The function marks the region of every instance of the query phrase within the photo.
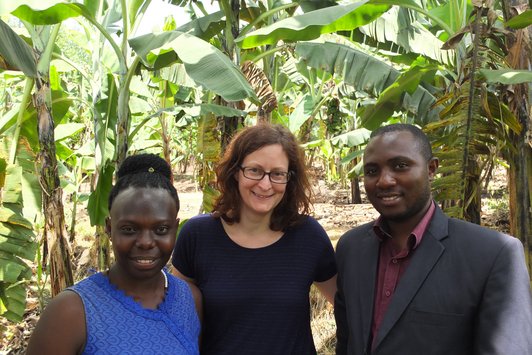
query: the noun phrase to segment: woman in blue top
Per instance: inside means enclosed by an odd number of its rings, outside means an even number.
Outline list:
[[[106,231],[110,234],[114,252],[115,262],[107,272],[95,274],[62,292],[50,302],[41,316],[29,342],[27,354],[198,354],[199,323],[191,291],[186,283],[163,271],[173,249],[178,223],[179,200],[176,191],[171,182],[171,169],[163,159],[152,153],[127,157],[118,171],[118,179],[110,194],[109,201],[110,216],[106,221]]]
[[[235,136],[216,169],[218,189],[221,193],[215,204],[214,213],[195,217],[186,222],[178,237],[172,260],[179,276],[199,287],[203,296],[203,325],[200,350],[202,354],[251,354],[255,355],[294,354],[308,355],[316,353],[311,332],[309,290],[314,283],[331,303],[336,289],[336,268],[333,248],[326,233],[316,220],[310,217],[310,185],[306,173],[303,153],[293,135],[285,128],[278,125],[260,124],[245,129]]]

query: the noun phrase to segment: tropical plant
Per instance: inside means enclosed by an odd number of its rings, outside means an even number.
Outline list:
[[[494,72],[484,71],[483,73],[488,83],[505,85],[501,91],[501,97],[522,126],[520,134],[510,133],[511,144],[516,150],[508,150],[503,153],[509,164],[510,218],[510,225],[512,234],[520,238],[524,245],[527,256],[529,270],[532,270],[532,242],[529,238],[532,234],[532,218],[530,212],[532,208],[532,147],[530,143],[532,124],[530,103],[530,84],[532,80],[530,69],[532,65],[532,43],[531,38],[532,10],[526,8],[531,6],[524,1],[503,2],[502,10],[508,31],[505,37],[508,50],[505,62],[508,63],[508,67]]]
[[[506,2],[494,2],[494,6],[478,1],[365,0],[344,4],[322,1],[285,2],[220,0],[218,11],[208,14],[202,2],[172,0],[167,2],[187,7],[191,20],[184,24],[166,17],[162,32],[138,36],[135,32],[152,2],[148,0],[110,0],[75,2],[44,0],[27,7],[22,0],[0,4],[0,14],[11,14],[23,22],[27,34],[15,33],[12,26],[0,21],[0,35],[8,40],[0,41],[0,66],[2,70],[0,135],[12,137],[6,156],[8,179],[20,162],[21,147],[47,151],[39,155],[41,181],[32,173],[22,174],[22,215],[39,225],[40,202],[26,186],[44,187],[43,203],[57,203],[60,180],[75,203],[85,203],[87,196],[79,193],[81,184],[90,181],[92,189],[88,205],[92,224],[96,225],[100,269],[109,264],[109,244],[101,226],[107,213],[106,201],[116,166],[130,151],[147,150],[163,153],[167,160],[183,169],[194,159],[198,181],[204,194],[204,210],[210,210],[215,195],[213,167],[236,128],[265,119],[288,126],[303,141],[309,162],[322,161],[328,180],[345,184],[351,179],[354,201],[357,197],[361,150],[371,130],[383,124],[400,121],[418,124],[432,135],[442,163],[441,176],[435,183],[436,193],[452,215],[478,221],[481,188],[502,156],[509,164],[512,232],[530,246],[530,184],[531,150],[526,144],[530,125],[527,84],[530,80],[530,42],[525,29],[513,34],[503,27],[526,28],[531,22],[526,6],[511,6]],[[42,206],[46,224],[45,230],[65,230],[62,213]],[[54,258],[65,263],[71,260],[67,250]],[[74,211],[70,224],[72,239],[76,220]],[[71,37],[71,25],[64,26],[67,19],[79,34]],[[31,93],[37,85],[35,100],[30,102]]]
[[[21,139],[17,152],[17,164],[8,164],[7,159],[9,152],[10,143],[6,138],[1,141],[0,176],[0,186],[2,193],[0,209],[0,315],[14,322],[21,320],[25,311],[27,286],[31,279],[32,270],[24,260],[34,261],[37,245],[32,223],[24,217],[23,210],[24,202],[30,202],[24,200],[23,192],[24,180],[23,176],[33,169],[33,161],[35,157],[26,141]]]
[[[40,21],[31,16],[31,11],[27,6],[22,5],[12,12],[22,20],[31,37],[33,48],[29,47],[23,40],[4,23],[0,19],[0,28],[3,38],[10,38],[9,43],[0,47],[0,53],[8,63],[21,69],[27,77],[27,83],[26,88],[19,111],[17,126],[13,127],[15,132],[10,157],[10,163],[14,163],[19,134],[22,127],[23,112],[27,110],[27,106],[34,107],[37,114],[37,139],[33,142],[38,142],[40,149],[37,160],[39,164],[39,181],[43,191],[42,196],[44,219],[44,250],[48,252],[43,254],[50,270],[52,294],[56,295],[63,289],[73,283],[72,271],[69,251],[66,239],[66,232],[62,199],[62,193],[58,173],[55,140],[54,135],[54,122],[52,114],[52,94],[49,70],[54,45],[60,26],[41,26]],[[35,90],[31,104],[29,98],[34,82]]]

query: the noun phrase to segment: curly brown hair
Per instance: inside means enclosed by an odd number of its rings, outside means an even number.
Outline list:
[[[281,125],[265,123],[261,123],[255,126],[245,128],[235,135],[225,152],[225,153],[215,170],[217,178],[217,188],[221,192],[214,205],[214,216],[223,218],[229,224],[240,222],[241,198],[238,187],[238,182],[235,176],[238,172],[245,157],[257,150],[269,145],[280,144],[288,158],[291,175],[286,187],[285,193],[281,201],[274,209],[271,217],[270,228],[277,231],[285,229],[298,223],[302,217],[311,213],[311,199],[312,191],[307,174],[303,151],[299,145],[296,138],[288,129]]]

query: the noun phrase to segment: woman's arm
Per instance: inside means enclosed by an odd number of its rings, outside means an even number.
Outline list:
[[[79,354],[83,351],[86,341],[86,333],[85,314],[83,304],[81,298],[75,293],[71,291],[63,291],[50,301],[50,302],[42,313],[29,341],[27,352],[28,355],[38,354],[41,355],[68,355]]]
[[[203,310],[202,303],[202,296],[201,292],[197,286],[195,280],[191,278],[187,277],[180,272],[174,267],[171,267],[171,273],[175,276],[185,281],[189,286],[191,290],[195,303],[196,310],[199,318],[201,323],[202,321]]]
[[[318,288],[321,293],[330,303],[334,305],[334,299],[337,288],[336,280],[338,275],[334,275],[333,277],[328,280],[321,282],[314,282],[314,285]]]

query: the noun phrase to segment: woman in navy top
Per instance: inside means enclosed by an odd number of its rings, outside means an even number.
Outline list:
[[[309,293],[311,285],[315,284],[327,299],[332,303],[336,289],[336,268],[333,248],[325,231],[314,218],[310,217],[310,184],[306,174],[303,153],[294,136],[285,128],[279,125],[260,124],[245,129],[235,136],[216,169],[218,189],[221,193],[216,202],[213,213],[192,218],[182,228],[175,247],[172,262],[179,276],[199,287],[203,295],[203,329],[200,348],[201,354],[316,354],[311,332]]]

